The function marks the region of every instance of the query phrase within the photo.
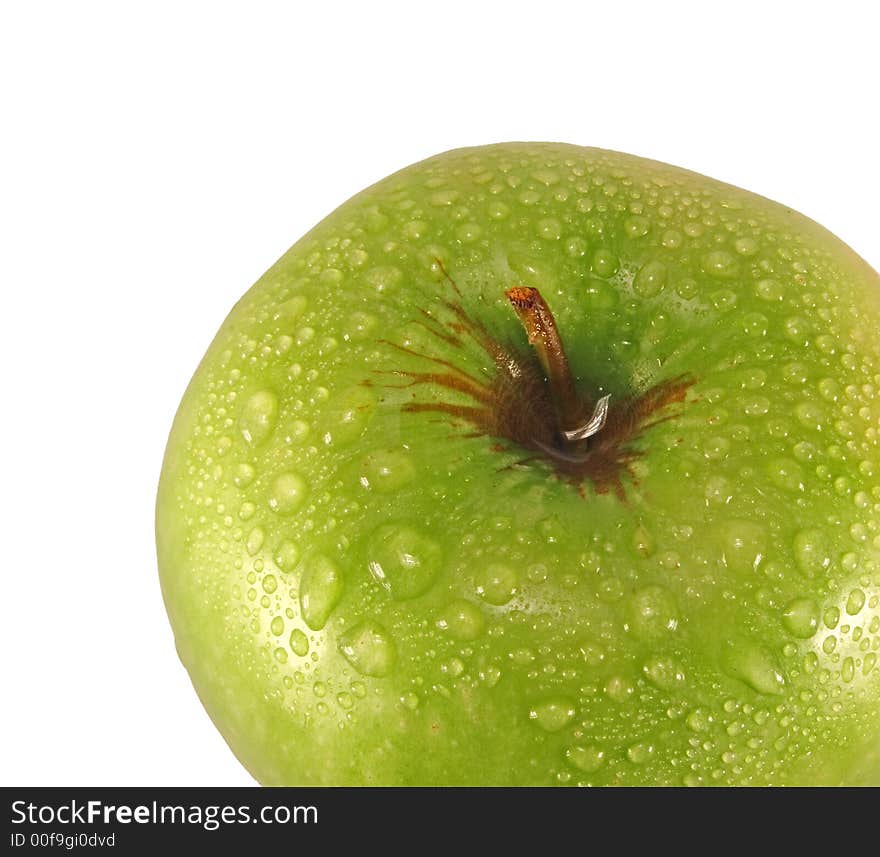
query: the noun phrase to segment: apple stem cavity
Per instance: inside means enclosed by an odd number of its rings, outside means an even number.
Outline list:
[[[465,309],[462,290],[437,259],[438,267],[455,296],[439,299],[436,312],[420,308],[420,324],[448,356],[441,357],[386,340],[381,342],[430,367],[373,371],[380,375],[394,374],[402,383],[381,383],[387,390],[429,386],[454,393],[459,400],[445,401],[434,396],[427,400],[403,401],[402,411],[413,414],[436,414],[470,426],[467,437],[488,436],[511,445],[493,444],[493,451],[526,450],[529,454],[504,468],[544,462],[558,478],[572,484],[583,497],[588,483],[597,494],[611,493],[626,502],[625,482],[637,483],[633,465],[644,453],[639,442],[647,430],[674,417],[674,413],[663,413],[671,404],[682,403],[696,380],[686,375],[660,381],[640,392],[623,390],[614,399],[607,393],[596,400],[580,391],[566,354],[556,320],[540,292],[534,287],[516,286],[504,292],[525,331],[532,350],[525,353],[496,339],[485,325]],[[488,378],[464,370],[460,362],[474,345],[496,368]],[[601,384],[591,383],[586,386],[601,389]],[[470,403],[459,401],[462,394]],[[365,379],[366,387],[375,383]]]

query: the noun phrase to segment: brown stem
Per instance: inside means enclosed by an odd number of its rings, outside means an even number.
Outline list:
[[[524,328],[550,385],[560,432],[575,431],[581,427],[584,421],[584,405],[578,398],[573,378],[554,316],[538,290],[531,287],[516,287],[508,289],[505,293]]]

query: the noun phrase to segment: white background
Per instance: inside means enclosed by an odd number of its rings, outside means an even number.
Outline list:
[[[238,297],[294,240],[347,197],[397,168],[450,147],[504,140],[558,140],[623,150],[678,164],[775,198],[820,221],[880,268],[877,23],[871,2],[505,2],[359,3],[5,2],[0,7],[0,426],[0,536],[3,540],[1,774],[3,784],[245,784],[251,782],[204,714],[175,653],[157,582],[152,528],[154,495],[166,434],[186,383],[219,324]]]

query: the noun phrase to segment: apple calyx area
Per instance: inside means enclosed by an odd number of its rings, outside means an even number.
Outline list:
[[[626,502],[626,485],[638,483],[633,464],[646,452],[639,442],[648,429],[677,415],[670,406],[683,403],[695,379],[687,374],[661,381],[641,392],[626,391],[613,397],[608,392],[598,397],[585,393],[583,388],[596,385],[579,384],[570,366],[555,318],[538,289],[519,285],[504,292],[526,333],[531,350],[522,350],[499,341],[480,320],[471,316],[464,307],[460,289],[439,261],[435,260],[455,296],[439,300],[440,312],[421,309],[419,322],[447,350],[463,351],[476,348],[489,358],[492,369],[488,378],[476,377],[450,360],[385,340],[386,344],[431,365],[425,370],[391,370],[391,374],[407,379],[398,388],[432,386],[439,392],[455,392],[457,401],[447,401],[437,396],[427,401],[411,400],[402,405],[403,412],[440,414],[466,427],[466,437],[487,436],[499,442],[492,448],[501,453],[519,449],[529,453],[507,467],[544,463],[556,477],[573,485],[583,497],[589,484],[597,495],[611,493]]]

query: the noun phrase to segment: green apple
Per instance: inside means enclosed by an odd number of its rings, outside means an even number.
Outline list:
[[[453,151],[409,167],[350,199],[292,247],[236,305],[190,382],[171,431],[158,495],[157,530],[161,585],[181,658],[210,716],[242,763],[262,784],[539,785],[880,784],[880,279],[853,251],[815,223],[777,203],[683,170],[630,156],[560,144],[505,144]]]

